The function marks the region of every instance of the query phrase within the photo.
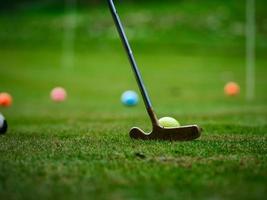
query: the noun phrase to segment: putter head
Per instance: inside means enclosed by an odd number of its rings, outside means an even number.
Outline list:
[[[130,130],[130,137],[134,139],[149,140],[160,140],[179,141],[188,141],[193,140],[201,136],[201,128],[196,125],[183,126],[178,128],[165,128],[155,125],[154,125],[151,133],[146,133],[142,130],[139,128],[135,127]]]

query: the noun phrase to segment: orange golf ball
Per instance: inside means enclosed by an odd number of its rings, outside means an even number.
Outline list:
[[[239,94],[240,90],[240,88],[238,84],[234,82],[229,82],[225,85],[224,90],[225,94],[228,96],[235,96]]]
[[[0,93],[0,106],[7,107],[11,106],[13,101],[12,98],[12,97],[9,93],[3,92],[4,93]]]

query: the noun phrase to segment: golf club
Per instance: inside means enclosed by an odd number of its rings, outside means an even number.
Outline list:
[[[114,21],[122,42],[127,54],[133,71],[139,88],[146,108],[148,114],[152,123],[152,129],[151,133],[146,133],[139,128],[135,127],[130,130],[130,137],[135,139],[150,140],[171,140],[182,141],[193,140],[199,137],[201,133],[201,129],[196,125],[183,126],[178,128],[165,128],[159,125],[158,118],[153,110],[151,102],[146,89],[145,88],[143,81],[132,51],[126,35],[122,24],[113,2],[113,0],[108,0],[109,7]]]

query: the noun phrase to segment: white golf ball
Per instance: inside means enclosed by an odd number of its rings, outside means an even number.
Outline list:
[[[7,129],[7,123],[3,115],[0,113],[0,134],[2,134],[6,133]]]
[[[122,94],[121,99],[121,101],[124,105],[129,106],[133,106],[137,105],[139,100],[138,95],[135,91],[127,90],[129,91],[126,91]]]

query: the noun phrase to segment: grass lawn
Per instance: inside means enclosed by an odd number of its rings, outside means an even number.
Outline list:
[[[64,68],[61,61],[60,34],[54,36],[45,19],[61,20],[61,16],[48,13],[33,13],[21,17],[15,15],[9,19],[14,25],[8,23],[8,14],[2,14],[0,20],[7,31],[0,34],[0,41],[4,42],[0,50],[0,91],[8,91],[13,95],[14,103],[12,107],[0,109],[9,122],[9,132],[0,138],[0,199],[126,199],[264,199],[267,194],[267,98],[266,87],[267,61],[263,54],[267,51],[263,43],[257,50],[260,54],[257,58],[256,83],[256,98],[251,102],[245,101],[245,66],[243,36],[237,36],[234,45],[230,45],[233,38],[226,33],[224,44],[215,33],[196,32],[198,27],[186,26],[188,35],[181,35],[186,42],[179,38],[172,44],[167,36],[161,31],[146,43],[146,33],[133,41],[134,50],[155,109],[159,116],[172,116],[179,120],[182,125],[197,123],[204,129],[201,138],[193,142],[137,141],[129,139],[128,132],[132,126],[137,126],[149,131],[151,127],[142,102],[136,107],[124,107],[120,102],[120,94],[127,89],[138,90],[127,60],[118,39],[103,35],[103,42],[88,33],[88,40],[78,37],[75,55],[75,65],[71,68]],[[53,103],[49,98],[49,93],[52,88],[59,85],[64,86],[68,92],[68,100],[63,103]],[[239,96],[231,98],[224,96],[223,89],[225,82],[236,80],[242,88]],[[204,42],[196,39],[197,33],[206,35],[208,39],[216,38],[203,47]],[[29,31],[24,27],[35,27],[36,16],[40,16],[40,29]],[[89,15],[79,14],[81,25]],[[48,29],[47,43],[43,42],[46,35],[42,31]],[[174,36],[178,31],[177,27],[170,31]],[[92,11],[92,16],[98,16],[99,10]],[[257,35],[260,41],[266,41],[264,37]],[[18,33],[19,25],[25,28]],[[77,34],[82,34],[84,30],[78,29]],[[105,13],[102,22],[106,22]],[[166,8],[160,12],[168,12]],[[29,39],[27,33],[32,34]],[[157,12],[151,14],[157,16]]]

